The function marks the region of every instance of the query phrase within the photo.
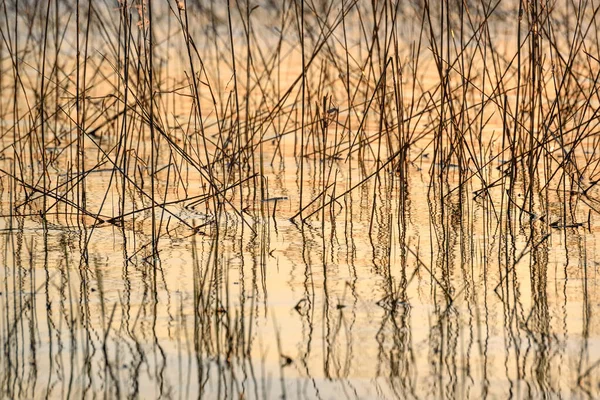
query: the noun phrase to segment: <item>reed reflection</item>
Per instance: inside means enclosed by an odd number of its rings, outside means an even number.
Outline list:
[[[598,42],[594,32],[598,8],[592,3],[481,2],[315,1],[118,1],[114,4],[78,0],[37,2],[6,0],[1,9],[0,100],[0,394],[8,398],[390,398],[595,398],[600,390],[597,306],[598,168]]]

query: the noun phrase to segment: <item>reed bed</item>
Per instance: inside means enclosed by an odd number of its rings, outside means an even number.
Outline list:
[[[600,327],[594,311],[600,300],[597,257],[600,167],[598,5],[591,1],[574,1],[224,0],[3,0],[0,14],[0,394],[7,398],[548,398],[593,398],[600,395]]]

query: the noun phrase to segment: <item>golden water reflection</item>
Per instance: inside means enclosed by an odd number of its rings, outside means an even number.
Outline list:
[[[143,254],[128,253],[123,244],[141,240],[131,232],[111,226],[97,228],[87,246],[87,260],[80,258],[83,233],[64,227],[27,227],[26,218],[15,217],[12,232],[6,223],[3,243],[5,258],[3,326],[7,348],[4,359],[10,367],[3,376],[25,395],[41,385],[49,396],[84,395],[105,391],[110,397],[137,394],[147,398],[162,395],[187,397],[191,392],[228,398],[242,392],[269,398],[285,391],[289,397],[337,396],[342,389],[348,396],[389,398],[399,396],[464,398],[468,396],[537,397],[545,393],[568,397],[595,391],[598,381],[594,369],[598,325],[592,318],[596,304],[597,264],[588,258],[596,235],[583,232],[551,232],[546,246],[538,247],[533,255],[524,256],[510,272],[501,264],[498,247],[507,245],[496,237],[482,237],[480,222],[472,220],[449,229],[434,227],[426,206],[411,199],[427,198],[426,186],[415,184],[406,196],[407,211],[398,209],[398,181],[393,177],[382,181],[381,204],[376,206],[372,235],[368,235],[372,199],[357,192],[322,222],[299,227],[286,218],[295,211],[292,170],[280,182],[290,198],[281,201],[275,213],[252,225],[268,242],[261,241],[238,221],[222,224],[215,263],[209,261],[214,234],[162,240],[156,274]],[[431,238],[431,228],[451,242],[446,255]],[[527,251],[525,235],[516,235],[510,239],[517,255]],[[408,212],[406,226],[399,226],[398,216]],[[502,283],[508,273],[511,285]]]
[[[213,2],[156,3],[152,34],[147,6],[103,3],[93,10],[87,72],[77,67],[73,49],[84,44],[75,27],[75,3],[48,2],[54,20],[26,13],[30,6],[13,2],[4,10],[6,42],[14,46],[3,61],[0,155],[0,392],[6,398],[387,398],[595,398],[600,392],[600,328],[593,311],[598,307],[597,150],[597,40],[582,28],[584,20],[563,18],[563,10],[513,4],[502,7],[473,2],[442,2],[441,9],[384,2],[281,2],[260,2],[258,9],[237,4],[233,15]],[[558,33],[576,30],[585,51],[574,51]],[[302,15],[311,31],[298,40]],[[45,59],[41,37],[50,38]],[[255,31],[245,36],[248,17]],[[63,23],[61,11],[74,19]],[[541,34],[541,25],[555,29]]]

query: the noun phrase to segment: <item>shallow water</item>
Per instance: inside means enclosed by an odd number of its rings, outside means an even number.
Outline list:
[[[439,11],[406,4],[397,15],[397,36],[391,32],[393,9],[357,2],[346,14],[351,78],[347,82],[343,29],[336,12],[305,3],[307,53],[316,52],[302,91],[302,59],[293,3],[263,3],[251,12],[253,69],[246,75],[248,47],[243,27],[246,13],[234,11],[230,38],[226,10],[211,2],[186,4],[194,48],[191,57],[198,79],[197,100],[186,45],[178,19],[185,12],[155,4],[152,108],[144,43],[144,23],[136,27],[138,9],[131,7],[130,70],[125,74],[122,7],[99,2],[92,16],[85,101],[76,98],[75,5],[51,3],[50,31],[65,29],[64,41],[49,33],[47,65],[42,67],[43,10],[32,17],[27,4],[5,10],[13,42],[18,37],[20,83],[14,84],[12,58],[4,59],[0,176],[0,341],[0,392],[6,398],[366,398],[594,398],[600,394],[600,327],[594,311],[600,305],[597,220],[596,88],[593,60],[579,52],[557,95],[548,59],[569,53],[562,40],[540,35],[545,91],[532,101],[530,52],[523,50],[522,82],[517,79],[515,17],[519,4],[494,9],[486,20],[483,4],[468,3],[472,23],[460,42],[458,8],[451,5],[451,29],[425,23],[421,17],[440,18]],[[400,48],[385,75],[382,46],[369,58],[376,15],[390,24],[379,24],[381,37],[401,37]],[[432,43],[443,47],[450,39],[465,52],[446,53],[448,92],[442,91]],[[558,33],[575,28],[558,8],[538,11]],[[336,28],[323,46],[317,29],[324,20]],[[524,18],[522,40],[525,49],[534,23]],[[599,48],[591,34],[581,39],[590,55]],[[235,44],[236,82],[231,61],[231,40]],[[44,80],[48,94],[42,103],[38,97]],[[34,40],[21,29],[29,23]],[[14,36],[14,18],[22,24]],[[551,70],[560,77],[562,63]],[[522,112],[514,117],[517,98]]]

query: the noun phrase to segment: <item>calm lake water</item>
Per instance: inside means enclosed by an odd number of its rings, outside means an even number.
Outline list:
[[[600,396],[599,251],[598,63],[597,5],[585,3],[486,2],[306,1],[221,1],[99,2],[8,2],[3,10],[0,89],[0,398],[201,398],[214,399],[595,398]]]

